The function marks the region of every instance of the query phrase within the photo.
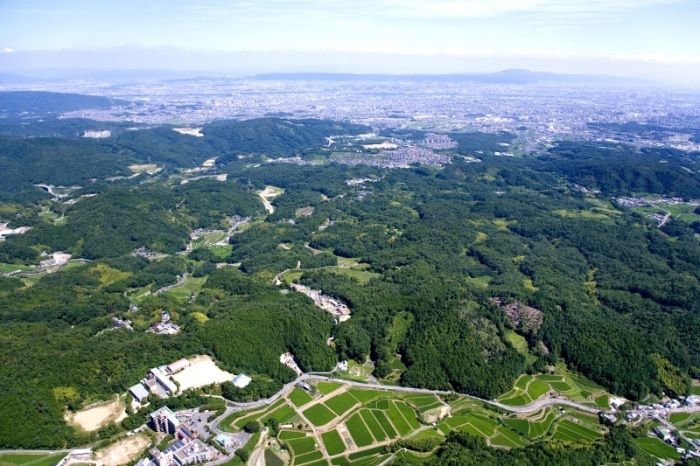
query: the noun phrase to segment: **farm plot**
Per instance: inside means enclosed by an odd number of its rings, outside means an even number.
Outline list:
[[[557,424],[553,438],[563,440],[577,442],[592,442],[598,439],[602,438],[602,434],[589,428],[568,420],[563,420]]]
[[[303,406],[308,403],[313,399],[307,392],[299,388],[294,388],[289,397],[289,400],[297,407]]]
[[[337,430],[332,430],[321,434],[322,440],[324,444],[329,455],[333,456],[342,453],[346,450],[346,446]]]
[[[660,459],[673,459],[677,461],[680,460],[680,455],[674,448],[657,438],[641,438],[633,440],[641,450],[650,455]]]
[[[329,382],[321,381],[317,383],[317,387],[316,387],[322,394],[326,395],[336,390],[342,386],[343,384],[336,382]]]
[[[316,443],[314,438],[310,437],[305,437],[296,439],[288,440],[287,443],[295,456],[299,456],[307,454],[316,451],[317,447]]]
[[[337,417],[335,413],[334,413],[328,408],[323,404],[319,403],[304,411],[303,414],[310,422],[316,426],[321,426],[326,424],[330,422]]]
[[[361,417],[371,432],[376,441],[380,442],[386,440],[387,436],[386,434],[374,416],[371,411],[365,409],[358,411]]]
[[[602,408],[608,408],[609,396],[603,388],[579,376],[571,374],[567,374],[564,366],[561,371],[566,375],[547,374],[529,375],[522,375],[515,383],[513,389],[500,397],[498,401],[511,406],[523,406],[529,404],[550,392],[560,394],[579,402],[593,404]]]
[[[343,415],[346,412],[358,404],[358,400],[354,398],[352,394],[348,392],[345,392],[326,400],[324,404],[339,416]]]
[[[364,447],[370,445],[375,442],[367,427],[358,413],[356,413],[347,420],[345,424],[355,443],[359,447]]]

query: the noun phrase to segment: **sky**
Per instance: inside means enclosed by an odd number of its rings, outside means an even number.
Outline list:
[[[493,71],[508,68],[525,68],[541,71],[623,75],[680,82],[700,82],[700,0],[261,0],[0,0],[0,71],[7,72],[46,68],[86,68],[119,69],[148,66],[159,68],[211,70],[244,73],[266,71],[413,72],[427,73]]]

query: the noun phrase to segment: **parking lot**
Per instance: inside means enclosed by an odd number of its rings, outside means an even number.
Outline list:
[[[210,434],[205,427],[208,423],[208,419],[211,413],[192,411],[183,411],[176,413],[176,416],[183,424],[189,428],[191,432],[197,434],[198,438],[204,441],[209,438]]]

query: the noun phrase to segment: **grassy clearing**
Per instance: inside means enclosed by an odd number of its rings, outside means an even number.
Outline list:
[[[313,399],[305,390],[295,387],[291,393],[289,397],[290,401],[297,407],[301,407],[309,402]]]
[[[316,426],[321,426],[326,424],[336,418],[336,414],[334,413],[328,408],[323,404],[319,403],[304,411],[303,414],[310,422]]]
[[[381,277],[381,274],[364,270],[369,265],[365,264],[363,266],[356,266],[351,268],[338,266],[325,267],[325,269],[341,275],[344,275],[356,280],[363,285],[365,284],[373,278],[377,278]]]
[[[64,458],[68,453],[59,453],[57,454],[4,454],[0,455],[0,465],[7,466],[54,466]]]
[[[358,447],[364,447],[370,445],[375,441],[358,413],[356,413],[347,420],[345,424],[354,441]]]
[[[164,294],[183,299],[188,299],[192,296],[198,295],[207,279],[207,277],[193,277],[188,275],[185,281],[182,285],[174,287],[164,292]]]
[[[322,440],[324,444],[329,455],[333,456],[342,453],[346,450],[346,446],[337,430],[332,430],[321,434]]]
[[[25,271],[31,270],[31,267],[20,265],[4,263],[0,263],[0,274],[10,273],[18,270]]]
[[[481,288],[488,288],[490,281],[494,278],[490,276],[479,276],[477,277],[468,277],[465,279],[467,283],[475,286]]]
[[[411,404],[416,406],[418,408],[423,408],[434,405],[437,402],[441,402],[433,395],[409,395],[402,398]]]
[[[325,401],[325,405],[333,411],[340,416],[358,404],[358,400],[354,398],[352,394],[348,392],[344,392],[329,399]]]
[[[691,417],[691,413],[672,413],[669,418],[670,422],[675,424],[677,423],[681,423],[687,420]]]
[[[335,382],[331,382],[319,381],[316,388],[323,394],[325,395],[330,393],[336,390],[342,386],[343,384]]]
[[[271,413],[284,403],[284,400],[280,399],[263,411],[256,411],[246,415],[243,417],[234,418],[233,426],[237,427],[238,429],[242,429],[245,424],[250,421],[256,421],[262,418],[265,419],[268,417],[265,417]],[[220,427],[225,425],[226,420],[233,415],[231,415],[225,419],[220,423]]]

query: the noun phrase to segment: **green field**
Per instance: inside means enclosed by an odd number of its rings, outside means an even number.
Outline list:
[[[309,402],[313,399],[305,390],[295,387],[291,393],[289,397],[290,401],[297,407],[301,407]]]
[[[609,395],[603,388],[588,380],[578,375],[568,373],[564,364],[557,366],[557,374],[523,375],[516,381],[513,388],[498,399],[501,403],[512,406],[521,406],[529,404],[545,395],[550,391],[555,391],[575,401],[595,405],[602,408],[607,408],[607,402]]]
[[[354,413],[345,423],[346,426],[355,443],[359,447],[364,447],[372,444],[374,441],[370,433],[358,413]]]
[[[387,411],[386,413],[395,428],[402,437],[410,433],[412,429],[410,425],[406,420],[400,411],[393,402],[389,401]]]
[[[366,403],[370,401],[375,398],[382,396],[386,396],[388,392],[380,390],[373,390],[357,389],[353,388],[348,390],[349,393],[353,395],[356,399],[362,403]]]
[[[45,454],[4,454],[0,455],[0,465],[5,466],[54,466],[64,458],[68,453],[58,453],[49,455]]]
[[[291,440],[296,439],[303,438],[307,437],[307,433],[305,432],[289,430],[281,430],[278,436],[279,439],[284,440]]]
[[[275,411],[264,417],[263,420],[265,420],[269,417],[274,418],[280,423],[287,423],[298,415],[293,407],[288,405],[284,405]]]
[[[287,443],[295,456],[300,456],[312,452],[316,450],[315,441],[314,437],[304,437],[304,438],[288,440]]]
[[[386,434],[376,419],[373,415],[371,411],[364,409],[359,411],[360,415],[372,434],[376,441],[380,442],[386,440],[387,436]]]
[[[592,442],[598,439],[602,438],[602,434],[598,432],[568,420],[563,420],[557,424],[553,438],[561,440],[576,442]]]
[[[394,403],[402,414],[409,425],[413,430],[420,428],[420,423],[417,421],[416,412],[410,407],[404,403],[399,401],[394,401]]]
[[[192,296],[198,295],[207,279],[207,277],[197,277],[188,276],[182,285],[176,286],[164,292],[166,294],[182,299],[188,299]]]
[[[316,426],[321,426],[326,424],[336,418],[335,414],[323,404],[319,403],[304,411],[303,414],[310,422]]]
[[[339,433],[335,430],[332,430],[321,434],[322,440],[324,444],[329,455],[333,456],[342,453],[347,449]]]
[[[386,415],[383,411],[379,410],[371,410],[372,413],[384,431],[389,437],[393,439],[398,437],[398,434],[392,426]]]
[[[680,423],[685,421],[691,417],[691,413],[672,413],[669,418],[670,422],[676,424],[676,423]]]
[[[284,466],[284,461],[275,454],[275,453],[268,449],[266,449],[264,455],[265,462],[266,466]]]
[[[237,429],[242,429],[245,424],[250,421],[256,421],[260,419],[266,419],[268,415],[281,406],[284,402],[284,400],[280,399],[263,411],[256,411],[250,414],[246,414],[245,417],[238,417],[234,420],[233,424]],[[237,413],[233,413],[233,414],[222,421],[220,427],[225,427],[225,421]]]
[[[358,404],[358,400],[353,397],[353,395],[347,392],[344,392],[329,399],[324,402],[326,406],[336,413],[339,416],[343,414],[348,411],[357,404]]]
[[[294,457],[294,465],[307,464],[316,461],[323,458],[323,454],[319,451],[315,451],[302,455]]]
[[[317,383],[317,388],[321,393],[325,395],[330,393],[334,391],[342,386],[342,384],[337,382],[331,382],[321,381]]]
[[[669,459],[680,460],[680,454],[671,446],[667,444],[660,439],[656,438],[641,438],[633,440],[640,449],[650,455],[660,459]]]

